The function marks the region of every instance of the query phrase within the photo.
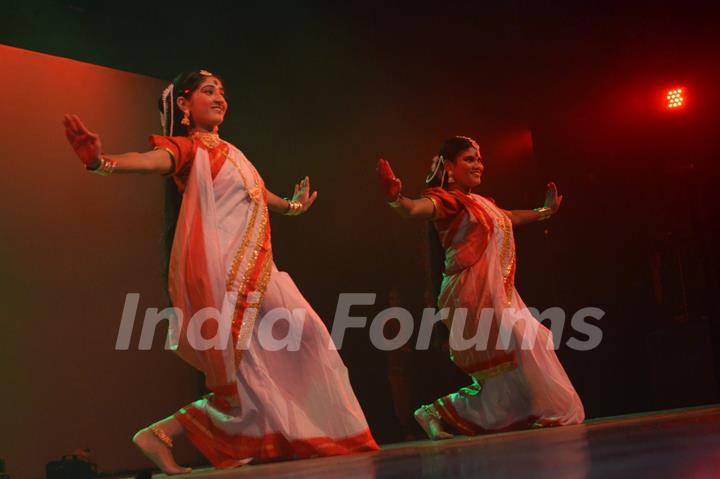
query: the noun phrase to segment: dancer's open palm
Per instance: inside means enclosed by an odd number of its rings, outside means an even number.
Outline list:
[[[380,189],[382,194],[386,197],[387,201],[396,201],[402,189],[402,183],[395,175],[388,161],[380,158],[377,165],[377,175]]]
[[[73,115],[65,114],[64,118],[65,134],[70,144],[81,161],[87,166],[92,165],[100,159],[102,149],[99,135],[95,133],[90,132],[81,121],[77,115]]]
[[[554,182],[550,182],[547,186],[546,196],[545,198],[544,207],[550,208],[550,209],[553,214],[557,212],[560,207],[563,197],[562,195],[559,195],[556,184]]]
[[[305,212],[311,207],[315,200],[317,196],[317,190],[311,194],[310,193],[311,190],[309,177],[306,176],[305,178],[295,185],[294,192],[292,199],[301,203],[302,207],[301,212]]]

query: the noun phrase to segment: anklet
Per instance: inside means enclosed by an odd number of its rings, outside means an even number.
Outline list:
[[[427,414],[431,419],[436,419],[434,420],[442,421],[441,417],[439,413],[432,403],[428,405],[424,405],[420,408],[422,412]]]
[[[150,426],[150,430],[163,444],[169,448],[173,448],[173,442],[171,438],[158,426]]]

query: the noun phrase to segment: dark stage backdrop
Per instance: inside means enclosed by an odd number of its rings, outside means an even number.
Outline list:
[[[181,70],[205,68],[223,75],[231,106],[221,134],[245,152],[274,192],[285,196],[306,173],[320,194],[311,214],[297,218],[272,217],[273,241],[277,265],[290,273],[330,328],[339,292],[377,292],[377,307],[357,307],[353,314],[372,314],[382,307],[387,289],[397,283],[409,308],[423,306],[424,274],[423,224],[399,221],[379,197],[374,179],[376,158],[390,159],[409,196],[419,194],[432,157],[444,139],[457,133],[478,138],[487,163],[480,194],[494,197],[503,208],[532,208],[541,205],[546,182],[554,179],[565,196],[562,212],[550,222],[517,228],[518,262],[517,288],[527,304],[542,309],[558,305],[570,314],[587,305],[607,311],[598,324],[605,334],[599,349],[581,353],[563,347],[557,352],[592,417],[714,402],[718,400],[719,349],[717,255],[720,103],[716,87],[720,80],[717,8],[672,2],[457,2],[431,7],[390,2],[339,5],[333,2],[161,4],[106,3],[75,0],[13,6],[3,13],[0,42],[168,80]],[[58,129],[30,145],[44,152],[48,141],[65,153],[49,166],[39,162],[39,176],[54,167],[52,186],[35,174],[22,183],[5,176],[13,191],[35,187],[46,195],[58,188],[56,174],[82,184],[72,194],[103,201],[88,206],[108,225],[81,246],[69,243],[61,256],[58,245],[43,241],[43,227],[59,236],[86,234],[86,225],[65,223],[89,221],[79,200],[26,228],[15,193],[2,203],[14,212],[6,226],[22,249],[40,241],[48,256],[42,264],[68,265],[87,283],[121,272],[92,269],[116,260],[124,278],[87,294],[105,307],[103,334],[114,338],[118,303],[126,291],[160,294],[155,282],[159,212],[157,196],[140,201],[134,192],[143,185],[155,196],[156,178],[95,178],[76,172]],[[86,83],[95,93],[87,121],[106,138],[108,152],[142,148],[147,134],[155,130],[155,98],[165,83],[153,80],[142,93],[116,89],[103,77]],[[367,329],[349,332],[341,353],[349,368],[351,380],[378,441],[387,442],[401,439],[391,405],[385,355],[371,348]],[[415,354],[412,408],[466,383],[438,351]],[[122,425],[144,423],[182,403],[148,384],[135,392],[146,401],[164,402],[161,408],[137,406]],[[19,106],[36,101],[34,92],[26,92],[4,119],[27,115],[26,123],[11,122],[4,130],[29,133],[39,123],[60,121],[46,110],[29,112]],[[688,88],[688,105],[673,116],[661,107],[665,90],[678,84]],[[36,267],[27,283],[17,283],[9,304],[40,303],[31,283],[43,277]],[[42,350],[27,356],[47,366],[47,377],[57,376],[59,355]],[[146,369],[165,364],[181,369],[176,358],[160,353],[139,356]],[[143,271],[129,271],[139,250],[122,247],[123,241],[145,241]],[[8,350],[27,352],[32,336],[23,329],[14,335]],[[149,227],[125,231],[115,217],[134,218],[146,214]],[[110,389],[128,389],[139,368],[128,367]],[[20,407],[38,413],[31,405],[49,389],[39,385]],[[13,364],[6,374],[18,381],[36,381]],[[58,112],[81,103],[79,93],[58,103]],[[108,427],[103,435],[128,438],[124,428]],[[15,263],[22,257],[7,245],[1,252]],[[25,323],[17,318],[3,323],[13,331]],[[100,240],[119,242],[109,255]],[[20,163],[16,156],[1,159],[16,168]],[[45,454],[23,453],[43,462],[52,449]],[[47,416],[43,423],[57,425],[56,416]],[[12,74],[2,80],[17,89]],[[103,382],[90,376],[87,388]]]

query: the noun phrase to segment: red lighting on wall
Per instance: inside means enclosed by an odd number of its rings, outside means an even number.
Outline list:
[[[668,91],[666,95],[666,99],[667,101],[666,105],[668,109],[673,110],[682,108],[685,102],[685,88],[679,87]]]

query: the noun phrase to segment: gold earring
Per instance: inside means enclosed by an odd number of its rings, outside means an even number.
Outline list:
[[[448,178],[448,183],[454,183],[455,179],[454,181],[453,173],[450,171],[449,170],[447,174]]]
[[[190,120],[189,111],[185,111],[184,114],[184,116],[180,123],[185,126],[188,127],[190,126]]]

